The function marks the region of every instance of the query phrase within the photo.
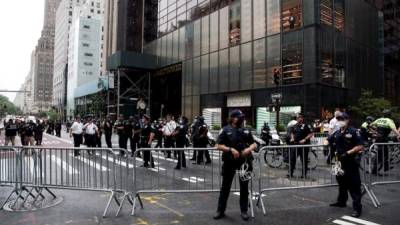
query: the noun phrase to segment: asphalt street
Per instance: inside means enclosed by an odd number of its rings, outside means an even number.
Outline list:
[[[400,224],[400,216],[397,211],[400,206],[400,192],[399,185],[385,185],[374,188],[375,192],[382,204],[381,208],[375,209],[367,195],[363,197],[364,213],[360,220],[354,220],[347,216],[351,214],[350,200],[346,209],[329,208],[329,203],[335,200],[337,192],[336,187],[290,191],[274,191],[266,192],[263,196],[268,215],[264,216],[259,208],[255,207],[255,218],[247,222],[242,222],[240,218],[237,193],[232,194],[230,199],[226,218],[216,222],[211,218],[215,212],[218,197],[218,193],[144,193],[140,195],[144,205],[144,209],[137,208],[135,217],[130,215],[131,208],[127,201],[119,217],[114,217],[117,208],[113,201],[106,218],[102,218],[102,213],[109,197],[109,192],[103,192],[51,189],[64,200],[56,206],[31,212],[14,212],[0,211],[0,224],[83,224],[195,224],[304,224]],[[59,150],[47,150],[48,153],[42,153],[46,163],[44,175],[46,183],[55,186],[65,186],[87,188],[109,187],[115,185],[134,190],[133,180],[137,180],[136,187],[141,190],[218,190],[220,183],[220,156],[218,152],[211,152],[212,164],[192,165],[189,160],[186,169],[174,170],[177,160],[165,158],[162,152],[153,152],[156,167],[152,169],[141,168],[142,159],[124,158],[105,152],[98,152],[93,157],[82,151],[81,157],[73,157],[72,152]],[[319,159],[318,166],[315,170],[310,170],[308,179],[285,179],[286,168],[278,168],[274,169],[263,166],[256,174],[265,177],[260,184],[267,187],[297,186],[324,184],[333,182],[332,177],[329,172],[329,166],[324,165],[323,154],[318,152]],[[72,147],[72,141],[64,131],[62,138],[45,135],[43,143],[46,148],[56,147],[63,148]],[[12,189],[8,187],[0,187],[0,200],[2,203]],[[254,179],[253,186],[253,194],[258,196],[258,182]],[[113,146],[117,147],[118,140],[114,135],[113,140]],[[188,151],[187,158],[191,157],[192,152]],[[393,174],[398,175],[398,170],[394,170]],[[298,163],[297,168],[301,168],[302,164]],[[136,165],[136,171],[133,175],[133,169]],[[4,138],[0,137],[1,146]]]

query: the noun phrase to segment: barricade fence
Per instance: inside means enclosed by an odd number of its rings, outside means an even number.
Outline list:
[[[56,195],[51,189],[63,189],[87,191],[102,191],[111,193],[102,216],[106,216],[113,199],[116,203],[118,208],[116,217],[120,212],[126,200],[132,205],[131,215],[135,215],[135,209],[138,204],[143,208],[142,195],[158,193],[173,193],[177,194],[192,193],[204,193],[219,192],[222,184],[222,152],[214,148],[145,148],[139,149],[134,153],[134,157],[125,157],[131,153],[124,149],[90,148],[62,148],[26,147],[0,147],[0,185],[10,185],[15,187],[2,206],[9,202],[9,207],[15,209],[22,208],[29,209],[40,208],[40,202],[48,198],[57,199]],[[267,196],[266,192],[331,187],[337,185],[336,178],[332,171],[332,164],[326,158],[333,155],[329,146],[318,144],[311,145],[267,146],[254,154],[254,159],[247,162],[253,166],[252,172],[248,171],[246,179],[250,179],[249,186],[249,204],[251,215],[254,217],[253,200],[257,200],[257,204],[266,215],[266,210],[263,199]],[[378,185],[400,183],[399,169],[400,153],[399,142],[390,144],[373,144],[370,148],[365,150],[360,162],[362,185],[376,207],[381,205],[373,190]],[[232,186],[232,192],[239,192],[239,172],[238,170]],[[194,154],[201,155],[199,164],[194,164],[188,159],[193,158]],[[212,160],[208,163],[208,154]],[[171,154],[171,158],[165,157]],[[336,160],[332,157],[332,163]]]

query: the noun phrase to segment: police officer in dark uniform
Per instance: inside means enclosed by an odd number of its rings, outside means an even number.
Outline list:
[[[115,123],[115,125],[114,125],[118,135],[119,139],[119,147],[123,149],[127,149],[127,137],[128,139],[126,132],[126,126],[127,122],[123,120],[125,119],[124,118],[123,114],[120,114],[119,118]],[[124,151],[120,151],[120,155],[123,156],[125,155],[125,153]]]
[[[304,114],[300,113],[297,116],[297,124],[293,126],[291,134],[290,145],[306,145],[310,144],[310,140],[313,135],[312,130],[310,125],[305,124],[304,119]],[[302,148],[293,148],[289,149],[289,156],[290,160],[289,173],[287,176],[289,178],[293,177],[294,170],[296,165],[297,158],[299,155],[302,163],[302,174],[301,178],[305,178],[307,176],[308,164],[308,159],[309,147],[304,147]]]
[[[269,123],[264,122],[264,124],[261,130],[261,136],[260,136],[262,140],[266,143],[266,146],[268,146],[272,137],[270,133],[270,128],[268,124]]]
[[[174,133],[174,135],[176,138],[176,147],[179,148],[185,148],[186,140],[186,136],[188,132],[188,128],[189,130],[187,123],[188,123],[188,119],[186,117],[182,117],[178,120],[178,124]],[[176,166],[175,169],[181,169],[181,167],[186,168],[186,161],[185,152],[183,151],[178,151],[178,161]]]
[[[222,153],[222,158],[223,162],[222,169],[222,174],[223,178],[220,195],[219,197],[217,213],[215,214],[214,219],[220,219],[224,217],[232,182],[236,172],[245,162],[248,163],[250,172],[252,169],[252,153],[256,148],[251,132],[249,130],[242,128],[242,126],[244,119],[244,114],[239,110],[235,110],[230,114],[229,125],[224,127],[219,136],[217,142],[217,148],[224,153]],[[248,180],[239,179],[240,187],[240,200],[241,216],[244,221],[249,219],[247,212],[249,203],[248,194],[249,196]]]
[[[156,148],[163,148],[163,122],[160,118],[159,121],[155,123],[156,125],[155,124],[156,133],[155,137],[157,141],[157,143],[155,147]]]
[[[136,116],[134,117],[133,128],[133,143],[131,143],[132,154],[132,158],[133,157],[136,151],[137,147],[138,146],[140,141],[141,125],[138,117]],[[140,152],[138,152],[137,157],[140,157]]]
[[[109,115],[106,118],[106,119],[103,124],[103,128],[105,135],[105,140],[108,148],[112,148],[112,140],[111,142],[112,136],[112,128],[113,128],[111,119]]]
[[[204,117],[200,116],[199,115],[193,138],[193,147],[196,148],[207,148],[209,141],[207,134],[208,134],[208,130],[207,125],[204,121]],[[204,154],[206,159],[206,164],[210,164],[211,162],[211,158],[208,150],[199,150],[198,149],[196,162],[193,164],[199,164],[203,163],[204,159]]]
[[[153,126],[151,125],[150,120],[150,116],[146,115],[143,115],[143,126],[141,130],[141,134],[140,145],[141,148],[150,148],[155,135],[155,130]],[[144,151],[143,154],[143,158],[144,162],[143,167],[149,167],[149,161],[150,163],[152,168],[154,168],[154,160],[152,156],[150,151]]]
[[[344,113],[337,118],[340,129],[330,136],[325,143],[326,145],[330,144],[335,146],[336,151],[335,153],[341,165],[341,169],[345,172],[336,176],[339,186],[339,195],[336,203],[330,204],[333,207],[346,207],[346,203],[348,198],[348,191],[353,199],[353,207],[354,211],[351,215],[354,217],[360,217],[362,209],[361,200],[362,196],[361,191],[361,182],[359,170],[359,157],[360,153],[363,149],[362,139],[358,131],[354,128],[349,126],[349,119],[348,114]]]

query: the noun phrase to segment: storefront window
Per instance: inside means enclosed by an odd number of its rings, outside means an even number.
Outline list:
[[[209,92],[212,93],[216,93],[218,90],[218,52],[215,52],[210,54],[210,76],[209,74],[210,85]]]
[[[203,55],[201,58],[201,94],[206,94],[208,93],[209,77],[209,55]]]
[[[240,5],[241,6],[239,1],[232,3],[229,8],[229,42],[230,46],[234,46],[240,43],[241,37],[241,9]]]
[[[241,14],[239,18],[241,24],[240,25],[240,30],[241,32],[240,37],[241,43],[244,43],[250,41],[252,38],[252,1],[250,0],[241,0],[240,8],[241,10]]]
[[[219,92],[224,92],[228,91],[229,77],[229,58],[228,49],[224,49],[219,52]]]
[[[267,35],[269,36],[280,32],[280,0],[268,0],[267,2],[266,0],[267,6],[266,11],[267,17]]]
[[[241,46],[241,51],[240,55],[241,60],[240,65],[240,89],[243,90],[247,90],[252,88],[253,75],[252,66],[252,44],[250,41],[249,43],[243,44]]]
[[[231,91],[235,91],[239,90],[240,74],[240,51],[239,47],[241,46],[234,46],[236,47],[231,47],[229,53],[229,90]]]
[[[218,50],[218,39],[219,25],[218,14],[218,10],[210,15],[210,52],[212,52]]]
[[[267,86],[270,87],[274,86],[273,76],[274,72],[275,71],[281,71],[281,50],[280,35],[275,35],[267,38]]]
[[[265,38],[262,39],[254,41],[253,50],[254,59],[253,64],[254,70],[253,87],[256,88],[264,88],[266,84],[266,66],[265,62],[266,50]]]
[[[302,31],[292,32],[288,33],[283,36],[282,53],[282,77],[284,85],[289,84],[294,84],[302,82],[302,75],[303,57],[302,48],[303,44]]]
[[[202,55],[205,54],[209,53],[209,16],[206,16],[201,19],[202,28],[201,33],[202,38],[201,43],[202,47],[200,48],[202,49],[201,52]]]
[[[264,37],[265,37],[266,31],[266,25],[265,6],[265,0],[254,0],[253,3],[253,22],[254,26],[253,33],[253,39],[258,39]]]
[[[219,32],[220,32],[219,37],[220,41],[219,42],[219,48],[222,49],[227,48],[229,44],[229,7],[226,7],[220,10],[220,12],[219,19],[220,17],[219,23],[220,21]]]
[[[290,31],[294,29],[300,28],[302,25],[302,6],[301,4],[302,0],[283,0],[281,1],[282,5],[282,16],[281,14],[282,20],[282,27],[283,31]]]

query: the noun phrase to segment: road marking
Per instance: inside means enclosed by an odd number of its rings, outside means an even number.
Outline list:
[[[94,169],[100,170],[101,168],[101,171],[109,171],[111,170],[104,166],[102,166],[98,163],[94,163],[93,161],[86,158],[78,157],[74,157],[77,159],[83,162],[91,167],[96,168]],[[71,153],[70,155],[72,156],[73,154]]]
[[[69,140],[66,140],[62,138],[55,136],[50,136],[50,135],[45,133],[44,135],[49,137],[54,138],[69,144],[73,144],[73,142]],[[45,137],[44,140],[47,140]]]
[[[121,159],[116,159],[115,162],[117,165],[120,165],[124,167],[127,167],[127,163],[120,160]],[[112,157],[108,157],[105,155],[103,155],[102,158],[111,162],[114,162],[114,158]],[[129,163],[128,164],[129,168],[134,168],[134,165]],[[138,167],[137,164],[136,167]]]
[[[186,178],[182,178],[182,180],[193,183],[202,182],[206,181],[205,180],[201,178],[195,177],[189,177],[191,178],[184,177]]]
[[[79,172],[71,166],[69,164],[67,167],[67,163],[59,158],[60,157],[51,157],[52,160],[56,162],[56,164],[57,164],[70,174],[70,175],[75,174],[79,174]],[[48,157],[50,157],[49,155]]]
[[[354,222],[365,225],[379,225],[379,224],[364,220],[348,216],[343,216],[342,219],[343,219]]]
[[[341,225],[356,225],[356,224],[344,221],[340,220],[334,220],[333,223]]]

